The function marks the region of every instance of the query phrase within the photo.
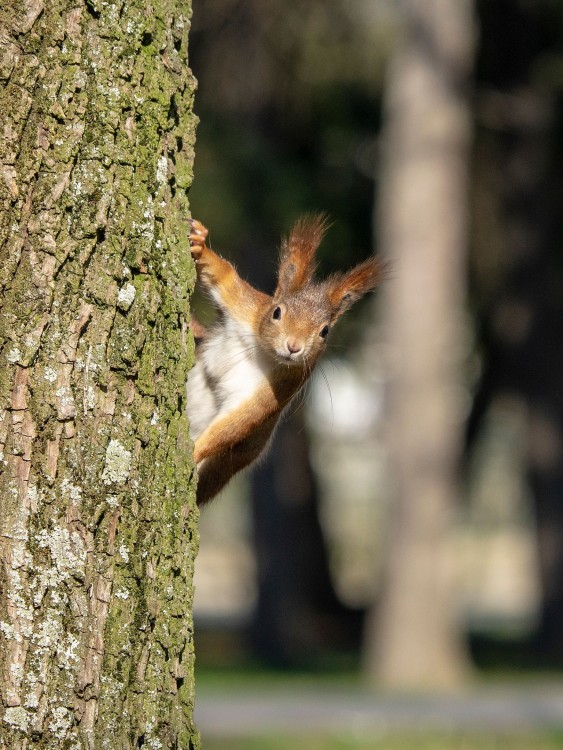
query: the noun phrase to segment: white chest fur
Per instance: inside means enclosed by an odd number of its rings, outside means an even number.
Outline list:
[[[271,363],[247,330],[227,319],[221,326],[211,331],[198,350],[196,364],[189,374],[187,383],[188,403],[187,410],[190,423],[190,431],[192,439],[197,439],[210,423],[218,417],[228,414],[249,398],[267,380],[271,370]]]

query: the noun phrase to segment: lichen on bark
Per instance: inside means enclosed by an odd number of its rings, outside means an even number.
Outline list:
[[[192,110],[194,82],[186,62],[190,4],[182,0],[77,0],[7,0],[0,9],[0,78],[4,136],[0,144],[0,648],[0,748],[196,748],[199,743],[194,723],[192,576],[197,544],[197,523],[184,385],[194,350],[187,332],[188,304],[195,277],[186,242],[187,188],[191,182],[195,120]]]

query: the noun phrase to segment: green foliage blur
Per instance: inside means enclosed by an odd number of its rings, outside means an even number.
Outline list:
[[[190,194],[191,212],[210,228],[213,245],[240,260],[241,267],[254,283],[272,286],[279,241],[301,213],[325,211],[334,223],[320,251],[321,273],[339,269],[367,256],[373,250],[372,218],[384,58],[387,46],[386,23],[363,3],[345,4],[339,0],[303,2],[232,3],[227,0],[195,0],[189,57],[200,84],[195,106],[199,117],[194,185]],[[374,44],[366,43],[372,33]]]

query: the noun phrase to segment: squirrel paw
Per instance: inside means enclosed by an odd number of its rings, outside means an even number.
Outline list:
[[[193,259],[197,261],[201,256],[202,252],[205,247],[208,234],[208,231],[199,221],[191,219],[190,224],[190,228],[191,230],[189,235],[190,247]]]

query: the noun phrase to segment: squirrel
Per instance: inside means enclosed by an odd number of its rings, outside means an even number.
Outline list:
[[[382,266],[374,256],[344,273],[336,273],[322,281],[314,281],[315,253],[327,228],[325,215],[305,215],[295,223],[288,237],[282,241],[276,289],[272,297],[257,290],[240,277],[232,264],[215,253],[207,244],[208,231],[199,221],[191,220],[189,237],[191,253],[196,265],[198,280],[219,311],[213,328],[207,329],[192,317],[191,327],[196,341],[196,362],[187,379],[187,409],[198,475],[197,504],[202,506],[216,496],[235,474],[255,461],[267,448],[281,414],[310,377],[316,363],[326,348],[329,332],[338,318],[366,293],[374,289],[381,282]]]

